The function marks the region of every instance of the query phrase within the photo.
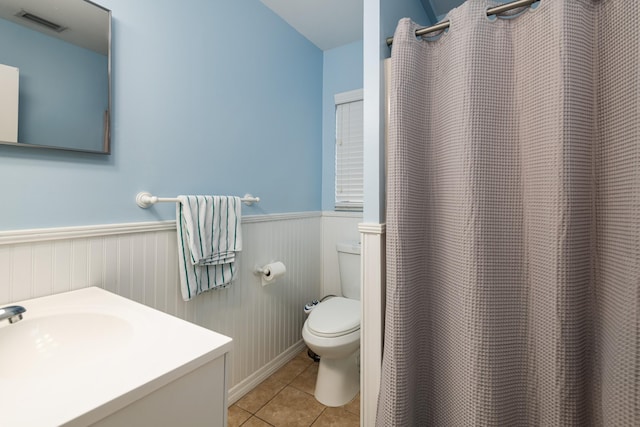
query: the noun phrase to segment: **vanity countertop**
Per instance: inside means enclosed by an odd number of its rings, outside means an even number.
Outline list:
[[[92,287],[50,296],[12,303],[26,307],[23,320],[13,324],[3,321],[0,325],[0,415],[4,424],[17,426],[86,425],[96,422],[230,351],[232,346],[231,338],[193,324],[96,287]]]

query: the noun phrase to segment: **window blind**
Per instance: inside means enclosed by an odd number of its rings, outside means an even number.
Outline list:
[[[336,159],[335,204],[336,210],[362,210],[363,200],[363,102],[361,96],[359,100],[353,100],[346,96],[346,102],[338,103],[339,99],[345,100],[344,95],[341,99],[336,95]]]

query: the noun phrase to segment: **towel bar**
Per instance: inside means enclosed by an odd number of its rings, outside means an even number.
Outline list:
[[[153,205],[157,203],[164,202],[180,202],[179,198],[162,198],[152,195],[148,192],[139,192],[136,196],[136,202],[139,207],[144,208],[148,208]],[[255,197],[250,194],[245,194],[240,200],[244,203],[249,206],[260,201],[260,197]]]

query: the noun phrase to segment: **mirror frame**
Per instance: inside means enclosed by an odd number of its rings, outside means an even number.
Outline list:
[[[105,125],[103,145],[103,150],[93,150],[56,146],[31,144],[27,143],[20,143],[0,141],[0,145],[5,146],[10,146],[24,148],[30,148],[47,149],[72,152],[111,155],[111,128],[112,106],[112,80],[111,76],[112,64],[112,14],[111,10],[90,0],[81,0],[107,12],[108,24],[108,31],[107,76],[108,80],[107,85],[108,94],[107,95],[107,109],[105,117]]]

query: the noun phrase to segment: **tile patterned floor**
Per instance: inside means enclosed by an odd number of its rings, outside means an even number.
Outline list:
[[[338,408],[327,407],[316,401],[313,395],[318,365],[309,358],[306,349],[271,376],[231,406],[228,413],[228,427],[267,427],[271,426],[322,427],[359,427],[360,398],[358,394],[354,400],[346,405]]]

